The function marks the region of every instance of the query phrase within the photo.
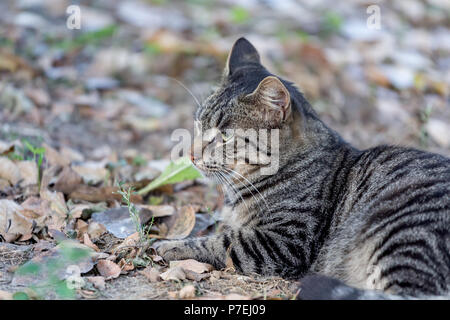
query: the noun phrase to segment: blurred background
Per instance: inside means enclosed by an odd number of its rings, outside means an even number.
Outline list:
[[[174,128],[192,128],[195,100],[175,79],[181,81],[200,100],[204,99],[218,81],[233,42],[240,36],[246,36],[261,53],[263,62],[272,72],[296,83],[313,105],[323,120],[360,149],[384,143],[406,145],[450,155],[450,112],[449,103],[450,63],[450,0],[367,1],[363,0],[342,1],[322,0],[306,1],[284,0],[194,0],[180,1],[158,0],[93,1],[45,0],[1,0],[0,6],[0,140],[11,141],[20,137],[35,138],[56,148],[67,147],[88,159],[113,155],[118,159],[134,159],[138,156],[144,160],[168,158],[171,146],[170,134]],[[81,29],[68,29],[69,5],[80,6]],[[367,21],[372,15],[366,11],[371,4],[379,7],[379,28],[368,28]]]

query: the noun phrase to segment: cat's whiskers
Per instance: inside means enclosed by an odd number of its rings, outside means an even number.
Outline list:
[[[175,78],[171,77],[166,77],[168,78],[175,81],[180,85],[192,96],[198,107],[201,107],[201,105],[199,101],[189,88],[186,87],[188,86],[185,86],[182,82]]]
[[[232,169],[228,168],[223,168],[226,170],[230,173],[237,175],[238,175],[238,180],[240,176],[242,178],[258,193],[258,194],[260,198],[264,203],[266,206],[268,210],[269,208],[269,206],[266,200],[260,192],[254,185],[254,184],[241,174],[238,172]],[[253,198],[254,196],[253,192],[249,189],[247,185],[243,183],[244,187],[252,194]]]
[[[224,179],[225,183],[225,185],[230,187],[235,198],[237,197],[238,195],[244,204],[248,212],[250,212],[249,207],[247,204],[247,203],[240,193],[236,190],[232,182],[226,177],[225,172],[221,171],[218,171],[218,174]]]

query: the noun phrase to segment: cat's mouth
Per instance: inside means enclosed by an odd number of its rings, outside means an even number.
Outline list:
[[[211,164],[205,163],[201,160],[192,160],[193,165],[203,173],[206,177],[211,178],[216,178],[217,176],[222,174],[226,172],[226,168],[222,166],[215,164]]]

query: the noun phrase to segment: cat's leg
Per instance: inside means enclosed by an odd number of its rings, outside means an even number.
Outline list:
[[[194,259],[203,262],[211,264],[217,268],[221,268],[225,267],[226,253],[226,248],[225,235],[221,234],[216,235],[186,239],[182,240],[167,240],[156,242],[154,246],[158,254],[163,257],[167,261],[189,259]]]
[[[219,269],[225,267],[228,259],[233,265],[236,271],[246,274],[255,273],[266,275],[296,276],[304,271],[305,267],[296,258],[292,256],[293,246],[288,247],[288,243],[272,237],[258,229],[247,229],[243,228],[238,230],[228,229],[222,233],[206,237],[192,238],[183,240],[163,241],[156,244],[156,250],[166,261],[187,259],[191,258],[203,262],[210,263]]]

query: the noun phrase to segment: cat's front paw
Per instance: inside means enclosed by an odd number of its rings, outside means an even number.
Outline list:
[[[160,256],[167,262],[174,260],[178,260],[182,259],[183,249],[182,250],[183,244],[181,241],[165,240],[164,241],[160,241],[156,242],[153,246],[156,250],[157,254]]]

